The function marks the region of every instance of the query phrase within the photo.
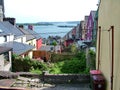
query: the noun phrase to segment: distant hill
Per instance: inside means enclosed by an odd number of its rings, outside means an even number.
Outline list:
[[[63,21],[59,22],[37,22],[40,24],[51,24],[62,23],[75,24],[77,23],[78,24],[81,22],[79,21]]]
[[[65,21],[61,22],[43,22],[31,23],[17,23],[17,25],[22,25],[20,24],[25,25],[30,25],[28,24],[37,25],[52,25],[56,24],[59,25],[72,24],[79,24],[81,22],[79,21]]]

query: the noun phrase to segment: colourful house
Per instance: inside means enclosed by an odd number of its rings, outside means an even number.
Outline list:
[[[74,27],[71,31],[72,39],[75,40],[76,38],[76,27]]]
[[[88,17],[90,16],[85,16],[84,19],[84,21],[82,25],[83,25],[82,28],[83,28],[82,33],[82,39],[85,40],[86,40],[87,36],[86,34],[87,32],[87,27]]]
[[[27,56],[27,55],[31,57],[29,58],[32,58],[32,54],[31,50],[35,48],[35,47],[30,45],[26,45],[26,38],[24,34],[22,34],[24,33],[20,31],[19,28],[18,28],[15,26],[14,26],[10,23],[6,21],[2,22],[0,22],[0,43],[4,48],[4,46],[7,47],[5,46],[10,47],[13,49],[13,53],[17,54],[23,57]],[[27,39],[29,39],[32,37],[30,35],[30,38],[27,37]]]
[[[31,45],[36,47],[36,41],[35,37],[26,30],[23,28],[19,28],[19,29],[26,37],[26,44]],[[37,48],[33,49],[36,50],[36,49]]]
[[[64,41],[64,46],[67,47],[72,44],[73,44],[74,40],[73,39],[69,39]]]
[[[88,16],[87,26],[87,30],[86,37],[87,35],[86,39],[87,41],[91,41],[92,39],[92,34],[94,26],[94,19],[96,11],[91,11],[89,17]]]
[[[97,36],[98,24],[98,11],[97,9],[94,19],[94,25],[92,35],[93,42],[95,42],[96,44]]]
[[[36,40],[36,49],[39,50],[41,48],[42,44],[42,39],[39,33],[37,33],[33,30],[27,30],[30,34],[34,36]]]
[[[96,63],[97,69],[101,70],[101,71],[105,77],[107,86],[105,90],[120,90],[120,39],[119,41],[120,37],[120,0],[101,0],[99,5],[98,14],[98,25],[97,42],[97,52]]]

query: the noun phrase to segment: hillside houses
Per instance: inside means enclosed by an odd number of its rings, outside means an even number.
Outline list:
[[[29,56],[31,58],[33,57],[33,53],[32,55],[33,50],[36,50],[40,48],[42,44],[42,39],[35,31],[29,30],[25,30],[15,26],[16,25],[13,25],[7,21],[2,21],[4,22],[0,22],[0,46],[3,47],[12,48],[12,53],[22,56],[24,58],[25,56]]]
[[[89,16],[85,16],[84,20],[83,20],[79,22],[81,23],[76,26],[64,36],[64,46],[68,47],[70,44],[71,46],[71,44],[76,42],[77,43],[79,41],[83,43],[79,44],[79,47],[84,46],[88,46],[86,45],[91,46],[95,46],[91,44],[93,44],[93,38],[95,40],[97,39],[93,36],[96,36],[97,29],[93,29],[97,27],[95,22],[93,21],[95,21],[96,11],[91,11]]]

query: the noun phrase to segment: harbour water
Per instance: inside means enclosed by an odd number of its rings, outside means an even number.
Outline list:
[[[56,22],[58,23],[54,23],[51,25],[34,25],[33,28],[36,32],[40,34],[42,38],[47,38],[49,36],[58,36],[63,37],[70,31],[71,31],[74,26],[77,26],[78,23],[72,23],[58,22],[60,23]],[[65,26],[71,26],[69,27],[64,27]],[[59,26],[63,26],[63,27],[59,27]]]

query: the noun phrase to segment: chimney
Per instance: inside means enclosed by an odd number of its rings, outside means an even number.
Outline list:
[[[17,24],[16,23],[16,19],[14,18],[3,18],[3,21],[8,21],[13,25]]]
[[[4,4],[4,0],[0,0],[0,4],[2,7],[3,17],[5,17],[5,11]]]
[[[28,29],[30,30],[33,30],[33,25],[28,25]]]
[[[22,25],[17,26],[22,29],[24,29],[24,26]]]
[[[2,8],[3,8],[0,4],[0,21],[3,21],[3,13]]]

